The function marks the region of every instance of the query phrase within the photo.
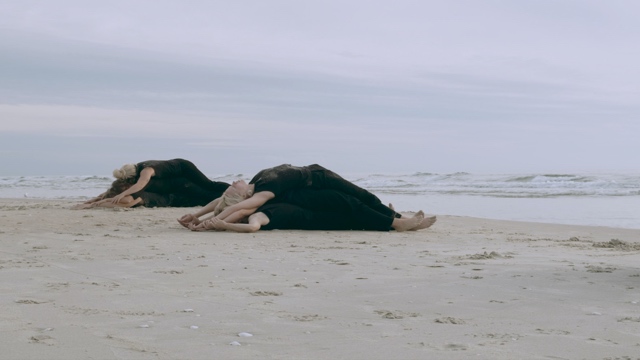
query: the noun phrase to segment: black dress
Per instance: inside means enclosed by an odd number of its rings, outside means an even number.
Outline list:
[[[366,190],[346,180],[334,172],[316,164],[301,167],[293,166],[288,164],[284,164],[275,167],[263,170],[256,174],[250,182],[250,184],[254,184],[254,194],[263,191],[269,191],[273,193],[276,198],[291,190],[307,188],[336,190],[356,198],[376,211],[389,216],[400,217],[396,212],[383,204],[378,197]]]

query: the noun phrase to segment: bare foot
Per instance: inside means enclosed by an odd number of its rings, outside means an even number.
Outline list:
[[[192,224],[198,225],[200,223],[199,219],[192,214],[187,214],[176,220],[181,224],[181,225],[189,229],[189,225]]]
[[[436,216],[432,216],[428,217],[425,217],[421,223],[417,226],[409,230],[411,230],[412,231],[424,229],[428,228],[433,225],[436,221]]]
[[[410,218],[395,218],[393,221],[392,226],[395,230],[400,232],[410,230],[420,225],[420,224],[424,219],[424,212],[420,211]]]

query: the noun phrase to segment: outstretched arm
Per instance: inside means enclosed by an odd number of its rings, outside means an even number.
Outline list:
[[[132,186],[118,195],[112,198],[112,202],[115,204],[119,202],[124,197],[135,193],[144,189],[150,181],[151,177],[155,175],[155,171],[152,167],[147,167],[140,172],[140,176],[137,182]]]
[[[126,196],[116,203],[113,203],[113,198],[107,198],[96,202],[79,204],[71,208],[74,209],[87,209],[96,207],[113,208],[118,207],[127,208],[132,207],[142,202],[142,198],[137,198],[135,199],[131,196]]]
[[[212,228],[216,230],[223,230],[246,233],[256,232],[263,226],[269,223],[269,219],[263,212],[258,212],[250,216],[247,224],[235,223],[229,223],[223,220],[218,219],[214,217],[206,222],[208,229]]]
[[[98,201],[103,200],[105,197],[107,192],[104,192],[96,197],[91,199],[84,202],[84,204],[89,204],[94,203]]]
[[[198,219],[199,217],[214,211],[216,207],[221,200],[221,198],[217,198],[212,201],[206,205],[197,212],[192,214],[186,214],[176,220],[183,226],[187,227],[191,224],[199,225],[201,221]]]
[[[276,196],[272,192],[266,191],[262,191],[257,193],[256,193],[251,197],[240,202],[234,205],[230,206],[225,209],[219,214],[216,217],[221,220],[226,220],[228,223],[227,217],[236,212],[240,210],[246,210],[253,209],[254,212],[258,208],[263,205],[268,201],[274,198]]]
[[[211,219],[215,219],[214,214],[204,219],[196,224],[196,222],[185,225],[185,226],[194,231],[200,231],[216,229],[212,227]],[[243,209],[235,212],[227,217],[226,223],[235,223],[239,222],[254,213],[258,209]]]

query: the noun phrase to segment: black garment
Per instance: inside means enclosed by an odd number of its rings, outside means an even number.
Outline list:
[[[254,185],[254,194],[263,191],[269,191],[275,194],[276,198],[288,191],[303,188],[330,189],[339,191],[356,198],[376,211],[386,215],[400,217],[396,212],[381,203],[380,199],[376,196],[368,191],[346,180],[337,174],[317,164],[301,167],[293,166],[288,164],[284,164],[276,167],[262,170],[249,182]]]
[[[315,208],[307,208],[290,202],[270,202],[259,208],[256,212],[263,212],[269,219],[269,223],[260,228],[264,230],[282,229],[317,230],[355,230],[390,231],[393,217],[383,215],[370,208],[354,197],[332,190],[323,190],[303,189],[292,191],[284,201],[292,200],[300,204],[307,204],[308,200],[314,205],[319,205]],[[321,198],[328,200],[318,202]]]
[[[275,194],[276,198],[288,190],[313,186],[312,185],[311,172],[307,167],[299,167],[288,164],[284,164],[275,167],[262,170],[252,178],[249,184],[254,184],[254,194],[263,191],[269,191]]]
[[[151,208],[154,207],[190,207],[207,205],[206,204],[212,200],[201,200],[202,198],[186,196],[179,194],[161,194],[150,192],[141,191],[132,195],[134,198],[142,198],[143,203],[135,205],[134,207],[143,206]]]
[[[269,203],[259,208],[256,212],[263,212],[269,219],[269,224],[261,226],[261,230],[270,230],[279,229],[286,230],[290,229],[305,230],[352,230],[351,224],[346,214],[338,212],[322,212],[309,210],[296,205],[285,203]]]
[[[311,211],[315,213],[338,213],[343,215],[343,218],[348,218],[349,229],[362,230],[390,231],[394,215],[387,213],[380,213],[357,198],[339,191],[328,189],[323,189],[303,188],[289,191],[280,197],[280,201],[286,203],[295,205]]]
[[[229,186],[228,183],[212,181],[205,175],[190,161],[183,159],[172,159],[170,160],[150,160],[138,163],[136,166],[136,181],[138,180],[141,171],[145,168],[150,167],[154,169],[155,174],[151,179],[169,179],[184,178],[203,189],[209,191],[220,193],[214,199],[220,196]],[[181,193],[184,189],[184,182],[150,182],[144,190],[161,194],[168,193]]]
[[[155,176],[150,179],[149,185],[143,190],[132,194],[133,198],[141,197],[147,207],[184,207],[203,206],[214,200],[223,194],[218,191],[212,191],[203,189],[185,178],[180,177],[174,178],[156,179]]]

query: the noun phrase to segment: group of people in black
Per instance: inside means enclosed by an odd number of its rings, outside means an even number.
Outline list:
[[[190,161],[182,159],[144,161],[137,164],[126,164],[112,173],[116,179],[105,193],[74,207],[80,209],[99,207],[190,207],[203,206],[198,212],[183,215],[177,222],[194,231],[221,230],[241,232],[252,232],[262,229],[340,230],[401,231],[418,230],[430,227],[436,220],[436,216],[426,217],[422,210],[410,217],[401,215],[390,206],[384,205],[377,196],[346,180],[337,174],[317,164],[299,167],[286,164],[262,170],[247,183],[241,179],[230,184],[211,180]]]

